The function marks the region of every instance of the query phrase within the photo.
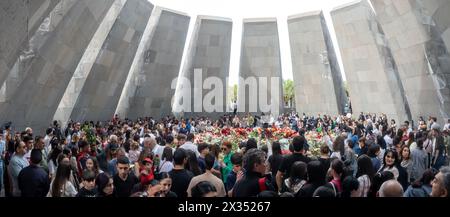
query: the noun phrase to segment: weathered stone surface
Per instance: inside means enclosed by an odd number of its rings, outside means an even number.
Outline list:
[[[291,53],[292,59],[296,108],[300,114],[304,113],[308,115],[326,114],[333,115],[342,114],[347,99],[344,88],[341,74],[336,57],[335,51],[331,39],[322,11],[316,11],[303,14],[295,15],[288,17],[288,23]]]
[[[152,4],[145,0],[128,0],[125,4],[109,33],[91,70],[80,93],[71,115],[71,120],[108,120],[113,117],[128,74],[144,31],[146,27],[153,8]]]
[[[150,18],[149,25],[149,30],[143,39],[142,47],[138,50],[136,59],[134,63],[117,108],[117,113],[130,118],[145,117],[153,117],[157,118],[172,114],[172,98],[175,93],[175,89],[170,88],[173,79],[178,77],[184,48],[190,20],[190,17],[183,13],[163,8],[157,7]]]
[[[8,100],[3,103],[1,120],[14,120],[14,126],[18,129],[28,126],[35,128],[39,133],[48,125],[52,118],[66,87],[74,72],[88,44],[98,27],[104,16],[114,1],[112,0],[90,1],[86,0],[74,0],[70,1],[65,1],[57,11],[53,10],[49,23],[47,35],[42,40],[25,66],[17,72],[28,76],[19,84],[17,84],[17,89]]]
[[[127,0],[115,0],[114,4],[109,10],[96,32],[85,51],[83,56],[78,65],[67,87],[55,113],[53,119],[61,121],[64,126],[70,118],[74,107],[84,86],[90,72],[92,68],[95,63],[104,42],[120,13]]]
[[[394,0],[379,1],[371,0],[372,4],[377,13],[378,18],[387,38],[387,41],[392,48],[392,54],[398,66],[399,72],[412,113],[412,117],[416,119],[420,116],[426,117],[431,116],[437,116],[440,122],[445,118],[449,118],[450,112],[450,72],[449,39],[448,31],[450,23],[450,2],[445,0]]]
[[[15,63],[19,61],[19,54],[24,58],[30,55],[33,44],[29,41],[44,20],[60,1],[61,0],[35,0],[31,1],[21,0],[2,0],[0,3],[0,79],[0,85],[4,84],[5,80],[10,73]]]
[[[190,81],[191,89],[191,105],[187,105],[183,108],[180,108],[181,113],[186,117],[201,116],[217,116],[227,111],[227,98],[226,94],[228,84],[227,79],[229,72],[232,31],[232,19],[207,16],[198,16],[194,29],[193,36],[190,43],[183,71],[181,76]],[[208,106],[203,104],[203,100],[207,94],[211,91],[203,88],[205,80],[213,77],[218,78],[222,86],[220,87],[213,86],[213,91],[222,91],[220,99],[214,99],[206,103],[213,105],[217,105],[213,111],[208,111]],[[201,71],[202,78],[196,81],[194,77],[194,70]],[[181,99],[174,99],[181,101]]]
[[[347,80],[348,88],[354,114],[359,114],[360,112],[383,113],[389,117],[398,121],[402,121],[410,119],[409,105],[404,93],[403,87],[399,77],[396,64],[392,57],[390,49],[385,40],[384,34],[377,21],[375,15],[367,1],[359,1],[334,9],[331,13],[338,41],[342,55],[343,62]]]
[[[247,112],[256,113],[267,112],[271,109],[266,106],[259,106],[272,104],[276,107],[278,111],[274,111],[275,114],[283,111],[283,103],[282,78],[280,52],[278,32],[277,22],[276,18],[262,18],[260,19],[244,19],[243,24],[243,33],[241,49],[240,70],[239,74],[243,79],[254,78],[257,83],[257,88],[251,88],[247,85],[244,86],[244,82],[239,81],[238,96],[238,108],[239,112]],[[279,90],[275,96],[271,94],[272,87],[271,82],[271,78],[278,78],[278,82],[274,83],[273,87]],[[261,78],[266,79],[265,82],[259,82]],[[268,97],[264,100],[264,94]]]

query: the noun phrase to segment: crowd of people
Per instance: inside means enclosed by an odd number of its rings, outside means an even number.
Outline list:
[[[450,170],[448,159],[450,143],[450,119],[442,128],[432,116],[426,121],[420,117],[417,127],[406,121],[397,127],[395,120],[389,120],[386,115],[364,114],[354,117],[350,114],[333,117],[325,115],[307,116],[291,112],[274,117],[268,114],[254,115],[225,114],[216,120],[204,117],[187,119],[183,118],[167,117],[157,120],[150,117],[134,120],[122,119],[117,115],[107,122],[70,122],[62,128],[55,120],[43,135],[34,135],[31,128],[14,132],[10,122],[0,130],[0,187],[2,196],[11,197],[224,197],[428,197],[450,197]],[[195,140],[199,134],[208,131],[220,132],[225,128],[263,129],[272,128],[288,128],[296,132],[290,139],[286,150],[279,140],[271,140],[269,145],[262,145],[261,139],[245,138],[236,145],[226,140],[212,142]],[[306,136],[310,132],[321,134],[320,153],[315,155]]]

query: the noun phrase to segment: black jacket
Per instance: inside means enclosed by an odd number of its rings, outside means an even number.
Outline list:
[[[255,172],[250,172],[245,174],[245,175],[242,179],[237,182],[233,188],[232,196],[235,197],[254,197],[258,195],[263,189],[260,188],[260,186],[259,182],[261,178],[265,178],[264,182],[265,188],[265,190],[273,191],[275,190],[272,184],[271,183],[270,175],[264,177],[260,174]]]
[[[44,169],[36,165],[31,165],[21,170],[18,176],[18,180],[19,188],[21,191],[21,197],[45,197],[49,191],[50,185],[49,175],[45,171]]]

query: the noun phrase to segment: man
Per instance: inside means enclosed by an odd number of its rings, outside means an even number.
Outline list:
[[[31,137],[33,136],[33,132],[32,128],[28,127],[25,129],[26,135],[27,135]]]
[[[442,167],[439,172],[435,177],[431,184],[432,188],[431,197],[450,197],[450,167]]]
[[[115,196],[118,197],[129,197],[131,194],[134,185],[138,183],[139,182],[138,178],[134,175],[134,173],[130,171],[130,163],[127,157],[121,157],[116,160],[117,161],[116,165],[118,173],[117,174],[113,176],[114,192]]]
[[[46,131],[46,136],[44,138],[44,145],[46,153],[50,153],[51,149],[50,142],[53,137],[53,128],[48,128]]]
[[[28,135],[25,135],[23,140],[26,145],[27,148],[27,152],[25,153],[24,158],[27,159],[28,163],[30,160],[31,152],[33,148],[33,144],[34,144],[32,137]]]
[[[445,149],[444,138],[440,131],[440,126],[437,124],[433,124],[432,131],[432,137],[433,135],[432,144],[432,150],[431,154],[432,158],[431,166],[437,170],[446,163],[445,161],[446,147]]]
[[[396,180],[387,180],[389,181],[385,181],[381,186],[377,194],[378,194],[379,197],[403,197],[404,192],[403,189],[402,185]]]
[[[232,145],[230,142],[227,141],[223,142],[221,150],[222,150],[224,156],[223,161],[222,163],[221,161],[222,175],[225,186],[227,184],[226,181],[228,174],[232,171],[233,167],[233,165],[231,161],[231,156],[233,155],[232,150]]]
[[[260,192],[268,190],[274,190],[270,180],[264,176],[266,172],[266,157],[265,153],[261,150],[257,149],[251,149],[245,153],[243,161],[244,173],[244,177],[237,182],[234,187],[232,193],[232,197],[253,197],[257,196]]]
[[[282,161],[279,169],[276,175],[276,182],[279,190],[280,189],[282,188],[282,181],[285,179],[290,177],[291,166],[297,161],[301,161],[307,164],[311,159],[308,157],[304,155],[304,147],[306,142],[305,138],[301,136],[298,136],[293,139],[292,144],[294,149],[293,153],[285,157]]]
[[[217,197],[225,197],[226,193],[224,185],[221,179],[220,179],[214,175],[211,171],[214,165],[215,159],[215,157],[211,154],[207,154],[205,157],[205,161],[206,171],[204,174],[197,176],[193,177],[190,182],[187,191],[188,197],[192,197],[192,194],[191,189],[199,183],[203,181],[207,181],[214,185],[217,191]]]
[[[79,175],[82,176],[82,172],[85,168],[86,170],[86,163],[87,159],[91,156],[89,154],[91,150],[90,147],[90,146],[87,141],[83,140],[79,142],[79,146],[80,152],[77,157],[77,163]]]
[[[31,164],[27,167],[21,170],[18,176],[18,182],[22,197],[45,197],[49,190],[50,186],[50,182],[48,174],[43,168],[39,166],[39,165],[42,160],[42,150],[38,149],[33,149],[31,152],[30,162]]]
[[[40,163],[39,164],[42,168],[43,169],[48,173],[49,172],[48,165],[48,156],[49,152],[46,151],[45,146],[44,138],[43,138],[40,136],[36,136],[35,143],[35,149],[37,149],[41,151],[42,155],[42,159]]]
[[[450,119],[448,119],[446,124],[444,125],[444,129],[442,130],[448,130],[446,131],[450,130]]]
[[[200,154],[200,156],[198,158],[198,164],[203,174],[204,172],[205,174],[206,169],[205,156],[209,154],[209,145],[206,143],[202,143],[198,145],[198,150]]]
[[[182,149],[188,150],[192,150],[196,155],[197,159],[199,157],[200,153],[199,154],[197,146],[193,144],[194,138],[195,137],[194,134],[188,134],[186,140],[186,142],[182,145],[179,147]]]
[[[158,156],[161,157],[164,149],[164,146],[158,145],[155,138],[151,137],[146,137],[144,140],[144,149],[148,148],[149,151],[150,149],[154,156]]]
[[[180,198],[186,198],[187,196],[187,191],[189,184],[191,180],[194,176],[192,172],[185,169],[185,165],[187,162],[187,151],[183,149],[177,149],[174,154],[173,159],[175,164],[173,169],[169,174],[169,175],[172,179],[172,186],[171,191],[173,191]]]
[[[178,148],[183,145],[186,141],[186,135],[182,134],[178,134],[177,139],[177,148]]]
[[[96,187],[95,180],[96,176],[94,171],[88,170],[84,170],[83,173],[82,178],[83,182],[83,186],[79,191],[76,197],[96,197],[98,194]]]
[[[117,144],[118,140],[116,135],[111,135],[109,138],[109,142],[106,146],[104,150],[97,156],[98,164],[99,164],[99,168],[104,171],[108,171],[108,164],[116,155],[118,148],[119,148]]]
[[[18,184],[18,176],[21,170],[26,167],[30,165],[29,164],[28,160],[24,158],[25,153],[27,152],[27,148],[25,143],[23,141],[21,142],[17,142],[15,146],[15,152],[11,159],[8,170],[10,172],[13,190],[12,194],[14,197],[18,197],[21,195],[20,190]]]

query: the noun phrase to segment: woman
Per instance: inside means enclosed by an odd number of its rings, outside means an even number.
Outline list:
[[[306,182],[307,178],[307,164],[301,161],[297,161],[292,165],[290,173],[290,177],[284,180],[280,193],[289,192],[295,195],[303,186]]]
[[[410,132],[408,135],[408,139],[406,143],[410,149],[411,150],[415,149],[417,146],[417,145],[414,132]]]
[[[160,173],[160,184],[162,187],[161,196],[166,197],[177,197],[176,192],[175,194],[172,190],[171,192],[172,180],[169,174],[170,173],[165,172],[161,172],[163,173]]]
[[[162,158],[161,156],[162,161],[159,165],[159,167],[158,169],[160,173],[164,173],[164,172],[168,173],[169,172],[173,169],[174,166],[172,160],[173,162],[173,149],[170,147],[166,146],[163,151]]]
[[[383,164],[379,171],[379,172],[388,171],[393,173],[394,175],[394,179],[398,181],[403,187],[405,190],[408,186],[408,182],[406,170],[405,170],[400,166],[400,162],[398,158],[398,156],[396,152],[392,150],[387,150],[383,159]]]
[[[407,178],[408,182],[411,182],[411,176],[413,168],[413,166],[411,158],[411,153],[409,147],[406,145],[404,145],[401,149],[401,151],[400,166],[405,170],[407,174]]]
[[[299,197],[309,198],[313,196],[315,190],[321,186],[325,185],[326,174],[323,170],[322,166],[320,162],[321,161],[310,161],[307,165],[308,179],[307,183],[301,187],[296,196]]]
[[[332,179],[329,183],[333,189],[335,193],[336,197],[337,196],[341,194],[343,190],[342,185],[342,181],[344,178],[345,177],[344,172],[344,164],[341,160],[337,159],[334,159],[331,163],[330,170],[330,174],[331,172]]]
[[[330,157],[330,158],[334,158],[343,159],[343,157],[345,153],[345,138],[342,136],[338,136],[333,143],[333,151]]]
[[[281,150],[281,145],[280,143],[275,141],[275,142],[272,143],[272,154],[268,159],[270,171],[272,175],[272,179],[273,183],[271,183],[275,186],[276,190],[277,190],[276,179],[275,177],[282,161],[283,159],[282,153]]]
[[[61,148],[58,146],[53,147],[53,145],[52,144],[52,149],[49,155],[48,162],[49,174],[50,180],[54,178],[56,174],[56,170],[58,165],[58,161],[57,161],[59,156],[62,152]]]
[[[214,155],[215,156],[215,160],[213,168],[211,170],[212,173],[220,179],[222,179],[221,167],[219,159],[220,151],[221,153],[221,147],[217,144],[215,144],[210,146],[210,153]]]
[[[378,172],[388,171],[394,174],[394,179],[396,179],[397,180],[399,176],[399,171],[396,165],[397,164],[399,163],[397,153],[392,150],[387,150],[385,153],[383,160],[383,164],[379,171]]]
[[[113,197],[114,187],[113,183],[113,179],[109,174],[105,173],[100,173],[97,177],[95,182],[97,186],[98,192],[98,197]]]
[[[432,130],[433,134],[434,152],[432,152],[432,161],[431,165],[434,169],[439,170],[445,163],[446,165],[446,158],[445,160],[446,154],[446,148],[444,143],[444,139],[440,131],[439,132],[439,128],[436,128]]]
[[[188,160],[186,165],[185,168],[190,171],[195,175],[193,176],[197,176],[202,174],[202,172],[199,166],[198,161],[198,160],[195,153],[191,150],[187,150]]]
[[[359,184],[359,188],[358,190],[360,194],[359,196],[362,197],[367,197],[371,186],[372,184],[372,180],[375,173],[373,169],[373,167],[371,159],[366,155],[362,155],[358,158],[357,163],[357,167],[358,167],[356,176],[358,180]]]
[[[74,185],[73,184],[70,180],[71,170],[70,166],[67,164],[63,163],[59,165],[57,170],[56,175],[50,186],[50,190],[47,195],[49,197],[75,197],[77,194],[77,190],[76,190]]]
[[[96,158],[97,157],[90,156],[86,161],[86,169],[94,172],[97,178],[98,174],[105,172],[100,169],[99,170],[98,162]]]

